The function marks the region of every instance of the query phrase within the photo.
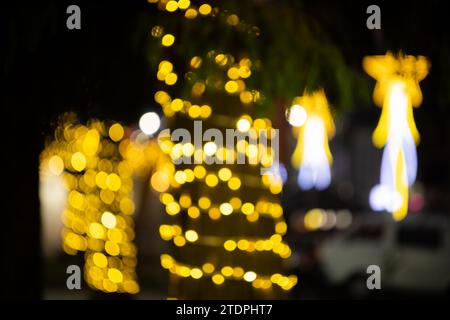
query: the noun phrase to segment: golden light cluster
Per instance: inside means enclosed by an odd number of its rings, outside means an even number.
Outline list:
[[[235,27],[239,30],[243,30],[246,34],[252,34],[256,36],[260,36],[260,31],[258,27],[247,23],[241,20],[238,15],[231,13],[226,10],[222,10],[218,7],[214,7],[210,4],[204,1],[186,0],[146,0],[151,3],[157,4],[159,10],[169,13],[181,13],[188,20],[196,19],[198,17],[208,17],[219,18],[222,22],[231,27]]]
[[[161,151],[177,163],[171,177],[167,180],[169,187],[160,194],[160,200],[165,209],[166,217],[159,230],[162,239],[172,243],[177,252],[197,250],[200,254],[192,265],[184,261],[183,254],[178,261],[168,254],[161,255],[161,263],[173,276],[195,280],[210,278],[211,284],[222,286],[229,281],[249,282],[255,290],[267,290],[271,292],[277,287],[289,291],[297,282],[297,277],[262,273],[250,266],[264,255],[271,256],[274,261],[290,258],[292,251],[283,240],[287,228],[279,198],[282,188],[281,178],[274,178],[271,174],[260,175],[260,168],[270,169],[274,164],[275,151],[272,144],[273,132],[270,118],[252,118],[251,107],[257,105],[263,97],[259,91],[248,87],[247,82],[259,65],[246,56],[237,58],[231,54],[221,51],[211,50],[204,55],[194,55],[187,59],[185,67],[177,65],[180,73],[185,70],[183,85],[188,86],[181,97],[171,93],[178,89],[167,83],[167,76],[176,71],[168,55],[164,55],[157,67],[156,76],[161,85],[154,95],[155,102],[161,105],[164,115],[174,123],[187,126],[197,119],[210,128],[231,128],[245,135],[237,138],[231,149],[213,141],[203,141],[200,145],[189,142],[174,142],[169,135],[159,135],[158,142]],[[204,3],[197,7],[187,1],[150,1],[158,4],[159,9],[172,13],[181,12],[189,19],[212,14],[218,9]],[[226,23],[231,26],[237,26],[240,22],[238,15],[226,13]],[[151,34],[158,39],[167,33],[162,26],[154,26]],[[259,134],[264,134],[269,144],[251,142],[249,138],[259,138]],[[220,108],[217,97],[223,97],[230,106],[226,109]],[[236,233],[237,226],[245,231],[260,226],[260,231]],[[224,265],[227,259],[232,259],[242,266]],[[235,165],[238,158],[245,159],[245,164]],[[231,234],[223,234],[214,229],[228,230]],[[278,268],[282,265],[276,262],[273,268]],[[201,257],[208,252],[208,257]]]
[[[212,112],[211,106],[207,104],[199,104],[195,102],[210,91],[212,92],[223,91],[228,94],[238,96],[242,104],[249,106],[261,100],[261,93],[257,90],[247,88],[245,80],[251,76],[252,62],[249,58],[245,57],[237,61],[232,55],[210,51],[205,58],[199,56],[195,56],[190,59],[189,67],[190,69],[185,75],[191,85],[191,99],[184,99],[171,96],[166,90],[160,90],[155,93],[154,98],[155,102],[161,105],[165,116],[170,118],[177,113],[181,113],[193,119],[207,119],[211,116]],[[178,81],[178,76],[174,69],[173,63],[166,58],[159,63],[156,78],[170,87]],[[209,68],[216,68],[218,74],[213,77],[209,77],[202,79],[196,72],[205,65]],[[162,27],[153,27],[159,30]],[[260,128],[264,128],[263,124]]]
[[[125,153],[130,140],[125,137],[125,128],[119,123],[108,124],[97,120],[90,121],[87,125],[78,124],[69,117],[55,130],[55,139],[46,147],[41,156],[41,166],[47,166],[51,173],[62,177],[68,193],[66,208],[63,215],[63,248],[66,253],[74,255],[81,251],[85,253],[85,278],[90,287],[106,292],[123,292],[133,294],[139,292],[135,269],[137,263],[136,254],[137,250],[133,242],[135,236],[133,216],[135,208],[133,197],[133,164],[127,159]]]
[[[276,273],[269,275],[262,275],[250,270],[246,270],[239,266],[235,266],[227,265],[222,267],[215,265],[211,262],[206,262],[200,266],[193,266],[179,263],[171,256],[167,254],[163,254],[161,257],[161,265],[170,272],[184,278],[188,278],[189,277],[196,280],[206,277],[210,279],[214,284],[220,286],[226,281],[244,281],[250,283],[256,289],[260,289],[267,290],[271,289],[274,284],[287,291],[297,284],[298,278],[294,275],[286,276]]]

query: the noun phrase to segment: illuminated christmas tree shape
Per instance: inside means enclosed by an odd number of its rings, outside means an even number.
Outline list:
[[[279,197],[282,190],[282,180],[279,174],[261,174],[261,168],[274,169],[273,136],[267,137],[269,145],[252,145],[244,138],[237,138],[234,146],[222,146],[212,141],[197,144],[159,135],[160,148],[175,161],[182,158],[191,160],[177,163],[169,189],[160,195],[160,199],[165,208],[167,222],[160,226],[160,238],[173,244],[171,250],[161,255],[161,266],[170,272],[169,298],[193,299],[198,298],[207,299],[282,298],[298,283],[296,275],[282,275],[283,261],[291,256],[291,249],[283,240],[287,227]],[[250,78],[257,70],[257,61],[250,58],[242,46],[233,55],[221,45],[210,45],[207,50],[186,51],[186,40],[193,36],[179,32],[173,35],[167,26],[157,26],[152,27],[152,35],[160,43],[164,56],[155,69],[161,88],[154,95],[155,101],[160,104],[171,129],[187,128],[195,137],[194,121],[201,122],[204,128],[214,128],[225,134],[227,129],[235,129],[242,134],[267,130],[272,133],[271,119],[251,117],[262,96],[258,90],[249,88]],[[234,29],[238,32],[244,25],[238,16],[203,2],[199,6],[193,1],[153,1],[162,12],[163,17],[169,19],[167,12],[189,20],[207,30],[216,26]],[[236,159],[240,154],[248,160],[244,164],[226,163],[228,159]],[[208,158],[220,159],[220,163],[207,163]]]
[[[385,56],[370,56],[363,59],[364,70],[377,81],[373,97],[376,104],[382,108],[381,116],[372,138],[374,145],[379,148],[384,147],[382,160],[380,184],[374,187],[371,192],[370,199],[371,205],[374,210],[381,211],[385,210],[392,213],[395,220],[401,220],[407,215],[408,207],[408,188],[415,183],[417,167],[417,157],[415,145],[419,143],[420,137],[413,116],[413,107],[418,107],[422,101],[422,94],[418,83],[425,78],[429,70],[429,62],[424,56],[415,57],[401,54],[397,57],[388,52]]]
[[[331,175],[330,168],[333,159],[329,147],[328,140],[334,136],[335,130],[333,119],[330,112],[328,103],[323,89],[310,94],[305,94],[304,96],[295,98],[288,117],[289,122],[295,127],[293,131],[297,131],[298,142],[291,159],[293,166],[299,169],[298,178],[298,184],[302,189],[306,190],[314,188],[321,190],[327,188],[331,181]]]

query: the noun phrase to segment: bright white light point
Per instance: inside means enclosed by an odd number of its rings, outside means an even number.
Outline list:
[[[307,114],[305,108],[299,105],[294,105],[288,110],[287,115],[288,121],[292,126],[297,127],[304,125],[307,119]]]
[[[389,191],[382,185],[377,185],[370,190],[369,201],[372,210],[377,211],[382,211],[385,209],[386,205],[386,200],[389,196]]]
[[[206,155],[210,156],[214,155],[217,151],[217,147],[215,143],[213,142],[207,142],[204,146],[204,151]]]
[[[159,117],[157,113],[153,112],[149,112],[142,115],[139,121],[139,126],[140,128],[145,134],[150,135],[154,134],[160,127],[161,122]]]
[[[237,123],[237,129],[241,132],[247,132],[250,128],[250,122],[246,119],[240,119]]]
[[[255,272],[251,271],[249,271],[245,273],[244,276],[243,275],[245,281],[250,282],[254,281],[255,280],[257,276]]]
[[[391,190],[388,186],[382,185],[377,185],[370,190],[369,202],[372,210],[377,211],[383,211],[385,210],[389,212],[393,212],[401,206],[402,202],[402,198],[399,193]]]

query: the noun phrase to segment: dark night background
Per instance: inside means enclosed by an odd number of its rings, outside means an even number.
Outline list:
[[[18,1],[13,4],[2,4],[2,72],[5,80],[2,92],[2,198],[2,295],[12,298],[41,298],[43,289],[38,188],[38,159],[46,138],[51,135],[58,115],[66,111],[76,111],[81,118],[119,119],[125,123],[135,123],[143,112],[155,107],[153,101],[154,73],[148,61],[148,50],[144,49],[156,10],[145,1],[75,1],[42,1],[26,2]],[[427,56],[433,64],[430,73],[421,84],[424,100],[420,108],[413,110],[422,141],[418,148],[419,164],[418,179],[425,185],[426,210],[449,213],[450,205],[449,188],[450,168],[450,29],[448,18],[447,1],[430,0],[426,1],[284,1],[282,7],[291,7],[290,14],[295,16],[299,9],[305,17],[313,17],[326,33],[331,42],[340,50],[348,68],[360,74],[369,87],[366,103],[356,100],[351,107],[336,106],[338,114],[343,123],[331,145],[332,150],[341,147],[350,152],[355,167],[353,173],[341,175],[358,189],[358,174],[365,174],[373,185],[379,171],[368,172],[364,164],[373,163],[378,168],[380,153],[368,143],[368,150],[358,149],[357,140],[361,132],[372,132],[381,111],[370,100],[375,82],[363,73],[361,62],[364,55],[383,54],[388,50]],[[333,191],[336,184],[324,195],[299,193],[295,188],[288,188],[283,197],[288,214],[301,204],[307,207],[318,201],[326,202],[331,206],[343,199],[335,199]],[[371,4],[380,5],[382,14],[382,31],[373,31],[366,29],[366,7]],[[72,3],[81,6],[82,30],[67,30],[66,25],[66,7]],[[257,6],[270,6],[274,11],[281,5],[281,1],[247,1]],[[364,203],[355,197],[345,200],[348,207],[364,210]],[[260,26],[262,33],[271,25]]]

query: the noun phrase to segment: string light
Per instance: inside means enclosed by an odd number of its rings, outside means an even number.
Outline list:
[[[199,267],[179,263],[171,256],[167,254],[163,254],[161,257],[161,264],[163,268],[168,270],[173,274],[183,277],[190,277],[196,280],[200,279],[203,277],[210,277],[212,282],[217,285],[221,285],[226,281],[243,281],[252,283],[257,282],[256,289],[269,289],[272,285],[276,285],[280,287],[284,290],[289,290],[297,284],[298,280],[295,275],[285,276],[281,274],[277,273],[270,275],[260,275],[253,271],[245,271],[241,266],[228,266],[218,267],[211,263],[205,263],[201,268]],[[268,281],[269,285],[266,284]]]
[[[204,261],[197,266],[180,263],[167,254],[161,255],[161,265],[173,275],[184,279],[188,278],[200,281],[208,277],[211,284],[225,288],[228,280],[241,281],[254,288],[269,289],[275,283],[270,280],[275,275],[259,275],[256,267],[246,271],[242,266],[220,265],[223,256],[238,254],[256,255],[263,252],[274,254],[274,259],[287,259],[291,254],[291,248],[281,240],[287,229],[278,195],[282,190],[282,178],[278,179],[274,170],[260,176],[253,173],[254,169],[273,168],[275,152],[272,145],[273,134],[270,118],[251,118],[249,106],[262,102],[263,96],[259,91],[248,86],[247,80],[255,71],[256,64],[248,56],[238,59],[229,53],[211,50],[207,54],[191,56],[186,62],[188,69],[185,75],[177,74],[166,55],[159,63],[156,76],[166,87],[155,92],[154,99],[161,107],[165,116],[175,121],[205,120],[210,128],[233,128],[254,138],[256,134],[264,133],[270,146],[261,143],[253,144],[240,137],[232,149],[216,144],[217,140],[207,141],[201,145],[183,141],[178,143],[171,141],[169,136],[158,136],[158,145],[164,154],[177,164],[164,179],[160,176],[154,177],[164,181],[160,198],[167,214],[159,230],[162,240],[173,242],[174,246],[181,248],[180,251],[211,247],[210,257],[214,257],[214,262]],[[175,3],[166,1],[157,1],[159,10],[175,14],[183,10],[183,16],[188,19],[194,19],[201,15],[203,20],[208,20],[205,16],[218,17],[227,25],[252,34],[259,33],[254,26],[245,26],[237,15],[213,7],[205,2],[198,7],[186,0]],[[266,226],[259,237],[235,237],[222,235],[209,227],[225,224],[240,218],[251,229],[259,221]],[[247,108],[245,114],[218,110],[216,101],[210,100],[213,95],[227,95]],[[286,277],[278,274],[279,288],[289,291],[298,280],[293,276]],[[232,164],[238,157],[247,160],[252,172],[237,171]],[[182,96],[175,96],[170,87],[176,83],[179,77],[187,87]],[[165,48],[164,37],[172,34],[166,30],[158,37]],[[185,297],[182,288],[175,296]],[[231,197],[223,199],[223,195],[228,193]],[[261,193],[260,197],[254,197],[255,192]],[[213,77],[210,71],[215,70]],[[169,47],[175,43],[175,38]]]
[[[221,247],[225,250],[231,252],[237,250],[248,252],[272,252],[284,259],[291,257],[291,250],[287,244],[282,242],[281,234],[276,233],[269,238],[245,238],[225,239],[222,237],[207,235],[200,235],[194,230],[189,230],[185,232],[183,238],[183,231],[180,225],[161,225],[159,229],[161,238],[165,241],[173,241],[176,246],[183,246],[188,242],[194,242],[200,245],[219,248]]]
[[[129,140],[124,138],[125,128],[119,123],[108,124],[92,119],[86,126],[76,123],[74,114],[67,114],[62,117],[60,125],[56,129],[56,139],[49,144],[41,154],[41,165],[47,164],[51,173],[62,176],[68,193],[63,219],[63,249],[68,254],[74,255],[81,251],[85,251],[85,278],[90,287],[109,293],[114,292],[124,292],[134,294],[140,291],[135,271],[136,261],[136,249],[133,243],[134,234],[132,214],[134,210],[134,202],[130,199],[133,185],[131,164],[120,151]]]

